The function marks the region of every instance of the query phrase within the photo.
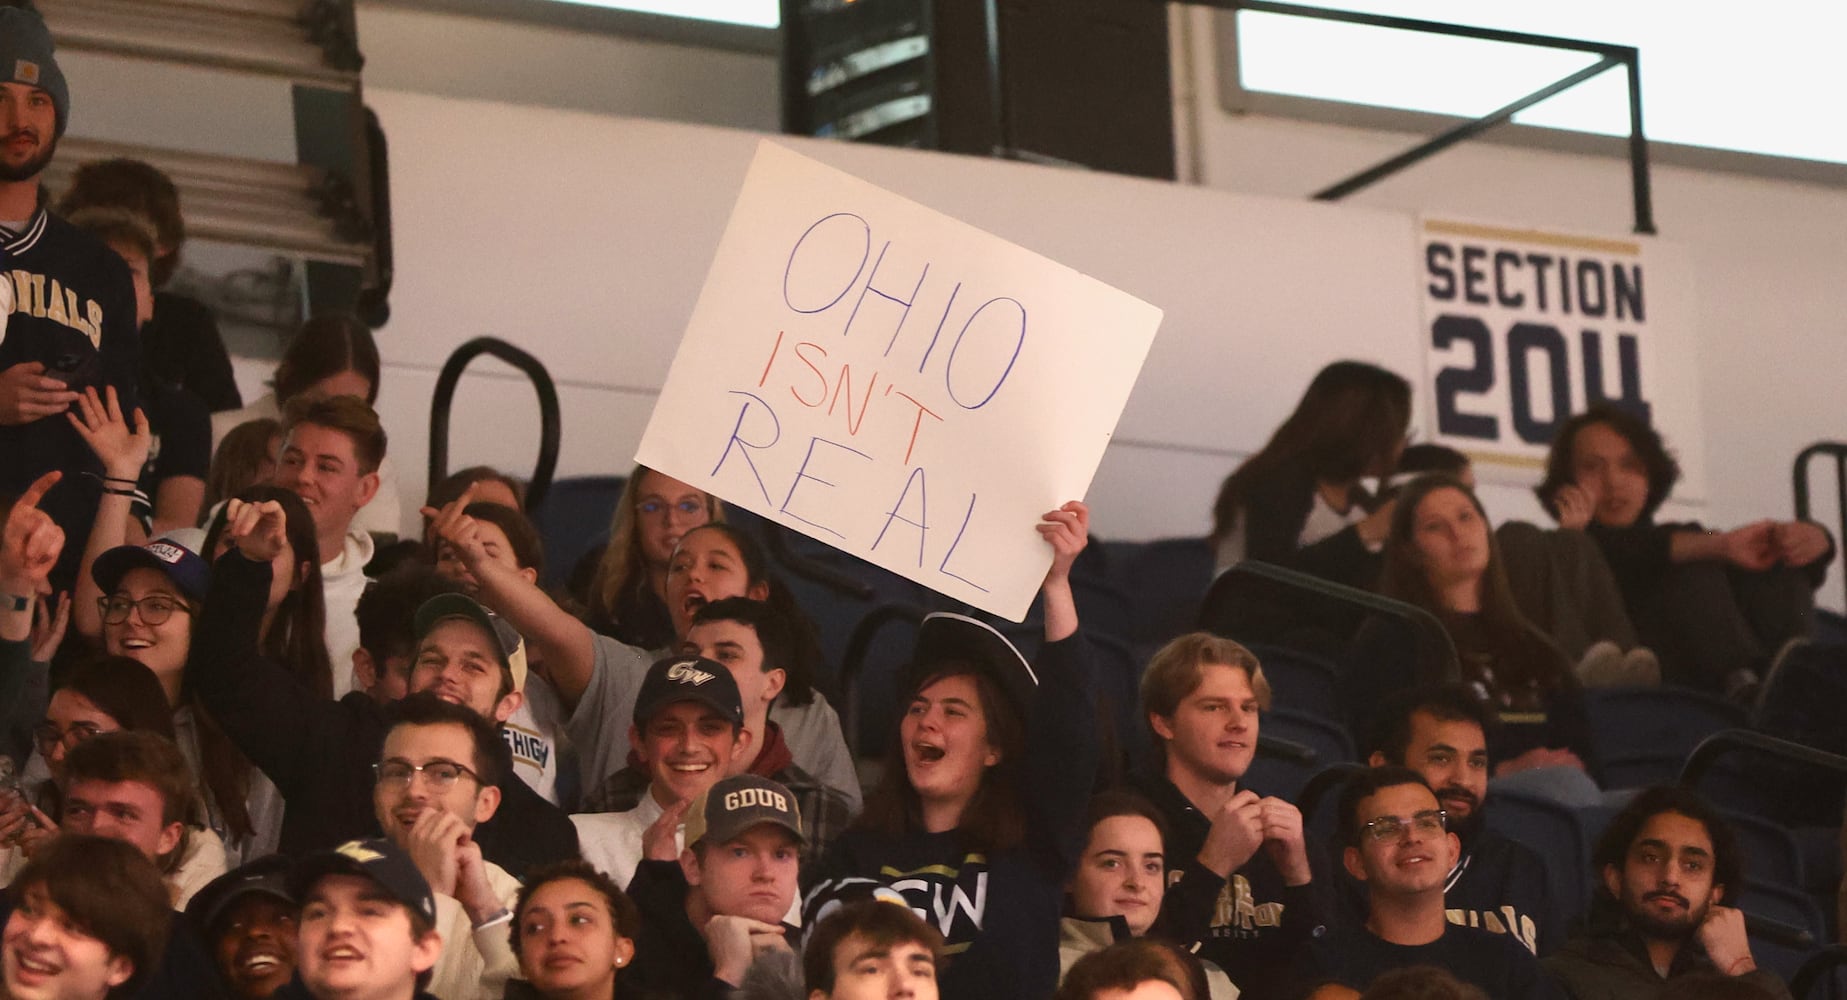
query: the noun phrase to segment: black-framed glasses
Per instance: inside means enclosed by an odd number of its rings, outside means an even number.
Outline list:
[[[1363,824],[1364,831],[1374,842],[1387,842],[1400,839],[1410,830],[1414,829],[1420,833],[1436,835],[1445,832],[1447,823],[1447,811],[1440,809],[1419,811],[1409,817],[1385,816],[1376,818]]]
[[[379,784],[407,788],[416,774],[422,774],[427,782],[437,789],[449,789],[465,774],[480,785],[480,776],[473,770],[456,762],[444,760],[433,760],[417,766],[399,758],[373,764],[373,769]]]
[[[127,621],[131,611],[137,610],[143,622],[151,626],[158,626],[169,620],[177,610],[191,614],[191,609],[185,602],[166,594],[152,594],[137,601],[122,595],[112,595],[98,598],[103,624],[120,624]]]
[[[55,747],[62,745],[67,751],[88,740],[104,733],[102,728],[91,722],[75,722],[67,729],[61,729],[54,723],[46,722],[35,728],[33,732],[35,742],[42,756],[49,757]]]

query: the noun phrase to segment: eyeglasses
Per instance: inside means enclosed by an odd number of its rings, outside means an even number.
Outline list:
[[[170,619],[175,611],[183,611],[190,614],[192,609],[184,602],[170,595],[153,594],[136,601],[120,595],[114,595],[98,598],[98,605],[101,611],[103,623],[114,625],[127,621],[131,610],[138,610],[144,624],[155,626],[163,624]]]
[[[1411,829],[1423,834],[1442,834],[1446,829],[1447,814],[1444,809],[1420,811],[1407,818],[1392,816],[1378,817],[1362,825],[1366,833],[1374,842],[1387,842],[1400,839]]]
[[[34,738],[41,755],[49,757],[53,749],[61,745],[68,750],[94,737],[102,735],[104,731],[94,723],[82,722],[73,723],[69,729],[60,730],[56,724],[47,722],[35,728],[33,732]]]
[[[407,761],[393,759],[374,764],[373,769],[379,784],[397,787],[408,787],[416,774],[422,774],[433,787],[440,790],[451,788],[461,776],[466,775],[478,784],[482,783],[479,775],[470,768],[455,762],[443,760],[431,761],[421,765],[413,765]]]
[[[636,509],[643,515],[656,516],[668,510],[671,506],[672,510],[682,515],[693,516],[706,512],[706,505],[703,499],[686,498],[671,505],[661,500],[647,500],[640,503]]]

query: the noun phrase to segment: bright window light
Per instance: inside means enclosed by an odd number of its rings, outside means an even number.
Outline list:
[[[1477,0],[1343,0],[1339,9],[1633,46],[1641,51],[1645,130],[1652,140],[1811,160],[1847,163],[1847,130],[1833,126],[1837,114],[1826,103],[1847,89],[1847,62],[1838,55],[1838,41],[1847,30],[1847,5],[1834,0],[1760,0],[1736,8],[1666,11],[1657,0],[1549,0],[1542,4],[1482,3]],[[1487,113],[1596,61],[1588,54],[1242,11],[1238,15],[1240,84],[1247,90],[1471,117]],[[1604,134],[1628,134],[1626,75],[1619,66],[1517,115],[1518,123]]]
[[[776,28],[780,24],[779,0],[562,0],[566,2],[612,9],[690,18],[755,27]]]

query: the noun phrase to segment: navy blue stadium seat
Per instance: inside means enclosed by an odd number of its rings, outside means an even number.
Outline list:
[[[1737,705],[1695,690],[1666,685],[1658,687],[1592,688],[1584,691],[1593,737],[1602,768],[1604,788],[1633,788],[1674,782],[1689,753],[1707,735],[1745,725],[1745,711]]]
[[[1199,608],[1213,578],[1214,552],[1206,538],[1170,538],[1135,544],[1110,543],[1105,546],[1106,558],[1114,585],[1130,602],[1130,634],[1123,636],[1140,658],[1175,637],[1196,627]]]
[[[1303,650],[1264,643],[1250,643],[1246,646],[1256,655],[1272,691],[1272,708],[1320,717],[1338,725],[1343,716],[1339,666],[1332,660]]]
[[[1510,790],[1496,789],[1487,801],[1484,816],[1488,827],[1528,847],[1541,856],[1546,866],[1550,893],[1569,923],[1585,912],[1590,899],[1592,872],[1587,833],[1577,812],[1551,799]]]
[[[539,507],[529,513],[540,536],[545,555],[545,570],[540,585],[550,587],[565,581],[578,561],[593,547],[607,542],[609,526],[627,481],[623,476],[582,476],[554,480]]]
[[[1314,775],[1325,769],[1326,763],[1320,760],[1314,748],[1285,738],[1264,734],[1260,739],[1251,765],[1239,783],[1240,788],[1248,789],[1264,797],[1274,796],[1292,802],[1297,800],[1302,789]]]
[[[1780,940],[1781,936],[1751,935],[1751,951],[1759,966],[1773,971],[1786,982],[1794,978],[1804,962],[1814,955],[1826,938],[1825,919],[1813,899],[1801,891],[1777,885],[1758,885],[1753,883],[1736,899],[1727,898],[1726,902],[1744,911],[1747,915],[1766,919],[1809,934],[1814,942],[1801,947],[1787,940]]]
[[[840,703],[837,707],[842,721],[843,734],[857,759],[882,757],[888,752],[896,726],[896,690],[901,672],[910,660],[918,626],[926,612],[911,605],[888,604],[869,610],[853,629],[838,679]]]
[[[1321,766],[1357,760],[1352,739],[1344,728],[1334,721],[1324,717],[1287,708],[1278,708],[1262,714],[1260,731],[1263,735],[1274,736],[1307,746],[1314,750]]]
[[[1742,850],[1746,876],[1752,884],[1772,884],[1801,892],[1808,885],[1801,850],[1792,831],[1778,823],[1755,814],[1722,808],[1723,814],[1738,836]]]

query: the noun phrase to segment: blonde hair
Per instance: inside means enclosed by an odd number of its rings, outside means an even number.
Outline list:
[[[626,594],[645,584],[649,574],[641,548],[637,514],[642,495],[641,482],[646,475],[656,471],[637,463],[629,477],[622,496],[612,517],[608,543],[599,561],[596,574],[584,596],[593,616],[613,617]],[[724,523],[724,509],[718,498],[709,493],[702,493],[711,519],[707,523]]]
[[[1232,640],[1203,631],[1196,631],[1175,638],[1154,654],[1143,674],[1140,685],[1140,698],[1144,719],[1150,716],[1172,717],[1183,700],[1200,686],[1207,665],[1221,665],[1243,670],[1262,711],[1271,707],[1272,692],[1257,657],[1242,645]]]

